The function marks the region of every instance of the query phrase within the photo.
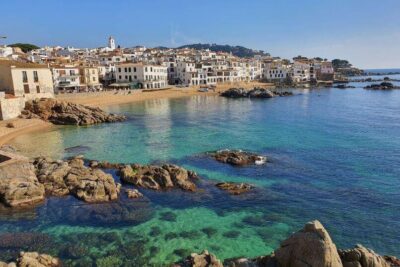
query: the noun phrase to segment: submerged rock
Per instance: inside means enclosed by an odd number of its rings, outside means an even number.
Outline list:
[[[102,202],[116,200],[118,196],[119,189],[112,176],[99,169],[95,169],[84,166],[84,162],[82,158],[77,157],[67,161],[56,161],[46,158],[36,158],[33,163],[36,169],[36,173],[39,180],[44,186],[47,194],[51,195],[60,196],[71,194],[80,199],[86,202]]]
[[[126,117],[121,115],[109,114],[99,108],[96,108],[57,100],[48,98],[27,101],[23,115],[24,117],[34,117],[30,114],[34,114],[42,119],[54,123],[52,124],[67,125],[87,125],[106,122],[117,122],[126,120]]]
[[[224,182],[220,182],[222,183],[217,183],[216,186],[220,189],[229,192],[229,193],[234,195],[238,195],[249,192],[250,191],[255,187],[251,185],[246,183],[242,183]]]
[[[267,161],[266,157],[249,152],[245,152],[240,150],[221,150],[216,152],[210,153],[212,157],[214,157],[217,161],[237,166],[242,166],[247,165],[254,164],[258,165],[263,164]]]
[[[35,167],[29,162],[28,158],[4,151],[0,151],[0,202],[9,207],[19,207],[30,206],[42,202],[45,198],[45,192],[44,187],[38,180],[35,174]]]
[[[190,191],[196,191],[196,186],[193,180],[198,176],[194,173],[178,166],[169,164],[169,165],[156,166],[152,165],[144,165],[134,164],[132,165],[127,165],[122,168],[119,173],[120,177],[123,182],[133,184],[139,187],[156,190],[161,190],[173,188],[179,188],[183,190]]]

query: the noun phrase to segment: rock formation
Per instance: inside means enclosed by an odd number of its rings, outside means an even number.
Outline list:
[[[134,164],[132,165],[125,165],[119,172],[120,177],[123,182],[133,184],[139,187],[156,190],[160,190],[174,188],[179,188],[183,190],[190,191],[196,191],[196,186],[193,180],[198,176],[195,173],[175,165],[161,165],[163,166],[145,165]]]
[[[255,188],[251,185],[246,183],[242,183],[224,182],[220,182],[222,183],[217,183],[216,186],[220,189],[229,192],[229,193],[234,195],[238,195],[249,192],[250,191]]]
[[[223,266],[220,260],[218,260],[216,256],[210,253],[206,250],[201,253],[202,254],[193,253],[184,260],[182,262],[175,264],[175,267],[223,267]]]
[[[319,267],[342,267],[342,263],[335,245],[332,241],[328,233],[319,221],[314,221],[306,224],[303,229],[293,235],[286,240],[282,242],[280,247],[275,252],[275,258],[279,265],[283,267],[308,266]]]
[[[272,92],[271,90],[263,88],[255,88],[251,90],[246,90],[242,88],[231,88],[219,94],[221,95],[221,96],[229,98],[272,98],[278,96],[289,96],[294,94],[291,92]]]
[[[45,200],[45,192],[44,187],[38,180],[36,176],[34,167],[27,158],[11,153],[4,151],[0,151],[0,202],[7,206],[12,207],[30,206]]]
[[[57,267],[61,266],[61,263],[59,259],[46,254],[40,254],[36,252],[21,252],[20,255],[17,260],[16,263],[12,262],[10,263],[0,262],[0,267],[53,267]]]
[[[25,110],[22,114],[23,117],[30,118],[36,118],[38,117],[46,121],[52,122],[53,124],[66,125],[87,125],[106,122],[116,122],[126,120],[125,116],[109,114],[98,108],[91,107],[47,98],[42,99],[38,99],[26,102]]]
[[[341,258],[343,263],[343,267],[351,267],[355,266],[366,267],[392,267],[391,263],[387,261],[384,257],[378,255],[373,251],[364,247],[361,245],[357,245],[355,248],[347,250],[339,250],[339,254]]]
[[[102,170],[85,167],[83,159],[79,157],[76,157],[67,161],[56,161],[46,158],[36,158],[33,163],[36,169],[36,174],[39,181],[43,184],[47,194],[51,195],[60,196],[71,194],[78,198],[87,202],[102,202],[114,200],[118,199],[119,186],[114,181],[112,175],[104,173]]]
[[[295,233],[287,239],[282,242],[280,247],[270,255],[258,257],[253,259],[243,258],[229,259],[224,261],[224,266],[231,267],[400,267],[400,262],[397,258],[388,256],[383,257],[378,255],[371,250],[358,245],[353,249],[347,250],[338,250],[326,230],[319,221],[313,221],[306,224],[303,229]],[[178,267],[193,267],[222,266],[215,256],[206,251],[201,254],[193,254],[181,262],[174,265]]]
[[[126,193],[129,199],[130,198],[139,198],[143,197],[143,194],[141,193],[136,189],[128,189],[127,188]]]
[[[253,164],[257,164],[257,165],[265,163],[267,159],[263,156],[258,155],[254,153],[246,152],[239,150],[221,150],[216,152],[210,153],[210,155],[220,162],[238,166],[241,166]]]
[[[385,90],[400,89],[400,86],[396,86],[389,82],[383,82],[379,84],[372,84],[365,87],[364,88],[364,89],[381,90]]]

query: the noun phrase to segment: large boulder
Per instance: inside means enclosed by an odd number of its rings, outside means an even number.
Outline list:
[[[174,188],[179,188],[183,190],[190,191],[196,191],[196,186],[193,180],[197,177],[195,173],[175,165],[168,164],[160,166],[148,165],[144,165],[134,164],[132,165],[127,165],[120,169],[119,174],[123,182],[133,184],[139,187],[156,190],[160,190]]]
[[[36,176],[34,167],[27,158],[11,153],[4,151],[0,151],[0,202],[10,207],[15,207],[30,206],[43,201],[45,198],[45,192],[44,187],[38,180]]]
[[[47,194],[51,195],[60,196],[70,194],[86,202],[102,202],[114,200],[118,199],[119,187],[115,182],[112,175],[104,173],[101,169],[86,167],[82,158],[77,157],[67,161],[56,161],[46,158],[36,158],[33,163],[36,169],[36,173],[40,182],[44,185]]]
[[[267,158],[263,156],[255,154],[256,153],[247,152],[239,150],[220,150],[209,154],[213,157],[218,161],[224,163],[231,164],[229,165],[241,166],[253,164],[263,164],[266,162]]]
[[[275,258],[280,267],[342,267],[342,263],[335,245],[330,238],[329,234],[319,221],[313,221],[306,224],[303,229],[289,237],[289,238],[282,242],[280,248],[275,251]]]
[[[87,125],[106,122],[116,122],[125,120],[127,117],[113,114],[109,114],[99,108],[97,108],[81,105],[48,98],[27,101],[23,115],[29,117],[33,116],[29,114],[34,114],[44,120],[49,121],[55,124],[66,125]]]
[[[383,257],[377,254],[373,250],[365,248],[361,245],[357,245],[355,248],[347,250],[339,250],[339,254],[343,263],[343,267],[391,267],[391,264]]]

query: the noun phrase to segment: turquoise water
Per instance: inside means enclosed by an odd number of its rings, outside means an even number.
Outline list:
[[[199,193],[185,193],[180,191],[158,192],[143,190],[144,200],[129,200],[122,193],[120,201],[112,204],[88,205],[72,198],[52,198],[35,211],[28,211],[16,217],[9,214],[1,215],[0,233],[24,232],[22,236],[14,239],[14,245],[0,244],[0,259],[11,258],[19,249],[34,249],[60,256],[68,266],[84,266],[94,264],[101,266],[117,266],[125,264],[162,266],[177,260],[191,252],[207,249],[222,259],[238,256],[251,257],[268,254],[284,239],[310,220],[318,219],[325,225],[338,247],[349,248],[360,242],[380,253],[400,256],[399,238],[400,232],[400,90],[386,91],[375,91],[358,88],[345,90],[331,89],[298,90],[294,96],[262,100],[233,100],[220,97],[197,96],[189,98],[168,100],[164,99],[109,107],[108,111],[126,114],[129,118],[127,122],[86,127],[61,127],[49,132],[20,136],[13,144],[28,155],[47,155],[55,157],[67,157],[79,153],[91,159],[130,163],[172,162],[196,171],[201,177]],[[234,148],[254,151],[270,157],[271,164],[237,168],[218,163],[205,156],[205,152],[224,148]],[[257,188],[253,194],[240,196],[230,196],[212,187],[216,181],[232,181],[253,183]],[[80,149],[63,150],[75,146],[85,146]],[[360,87],[366,84],[355,84]]]

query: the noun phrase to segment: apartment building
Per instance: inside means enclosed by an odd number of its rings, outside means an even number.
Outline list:
[[[168,74],[166,66],[159,65],[155,65],[140,63],[125,63],[116,65],[116,84],[125,84],[131,87],[141,88],[146,89],[156,89],[163,88],[167,87],[168,83]]]
[[[54,90],[52,76],[51,72],[47,65],[42,65],[31,63],[26,63],[8,60],[0,60],[0,91],[4,92],[7,94],[19,97],[24,97],[25,100],[44,97],[54,97]]]

